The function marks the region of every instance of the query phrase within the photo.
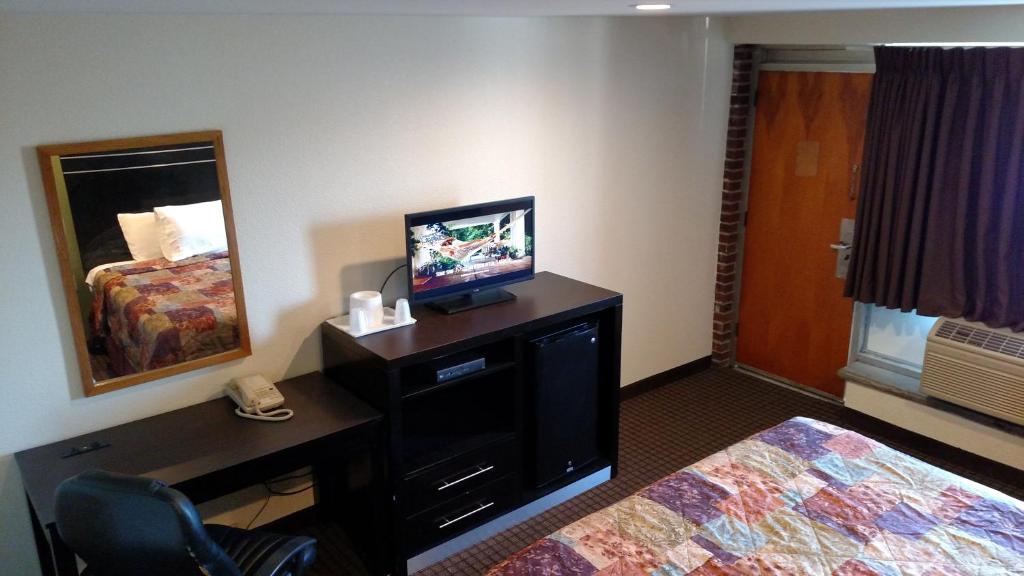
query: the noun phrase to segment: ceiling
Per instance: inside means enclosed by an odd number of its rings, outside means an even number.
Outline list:
[[[101,12],[180,13],[381,14],[432,15],[513,16],[613,15],[726,14],[854,9],[972,6],[1024,4],[1023,0],[666,0],[674,6],[666,11],[641,13],[629,6],[641,0],[0,0],[0,11],[35,12]]]

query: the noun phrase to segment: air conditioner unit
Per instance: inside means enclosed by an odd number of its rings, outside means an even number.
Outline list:
[[[927,339],[920,386],[924,393],[995,417],[1024,425],[1024,333],[1015,333],[1007,329],[992,329],[982,324],[959,319],[941,318],[934,326]]]

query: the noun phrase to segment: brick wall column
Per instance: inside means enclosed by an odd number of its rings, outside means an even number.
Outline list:
[[[740,246],[740,234],[745,167],[750,126],[751,99],[753,94],[753,69],[754,47],[750,45],[737,45],[734,49],[732,82],[723,181],[714,310],[712,359],[717,364],[730,365],[734,360],[735,328],[738,307],[738,254]]]

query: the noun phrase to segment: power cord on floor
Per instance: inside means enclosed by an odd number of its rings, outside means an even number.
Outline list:
[[[311,477],[314,473],[311,471],[304,473],[298,474],[280,477],[262,482],[265,484],[274,484],[289,480]]]
[[[311,484],[302,488],[291,491],[277,491],[270,487],[269,485],[265,484],[265,487],[271,495],[280,496],[286,496],[298,494],[305,492],[311,489],[315,486],[315,483],[311,483]]]
[[[313,476],[313,472],[282,477],[266,481],[262,483],[268,494],[260,508],[246,526],[247,530],[252,528],[256,521],[265,510],[273,496],[288,496],[302,493],[312,489],[316,486],[315,480],[308,485],[301,488],[289,491],[276,491],[271,485],[285,481],[309,477]]]
[[[254,524],[258,518],[266,508],[268,505],[272,496],[268,494],[261,507],[249,522],[246,526],[245,530],[251,529]]]

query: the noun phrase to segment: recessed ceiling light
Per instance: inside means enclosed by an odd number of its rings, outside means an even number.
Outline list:
[[[650,11],[667,10],[671,8],[671,4],[665,3],[644,3],[642,4],[638,4],[632,5],[636,10]]]

